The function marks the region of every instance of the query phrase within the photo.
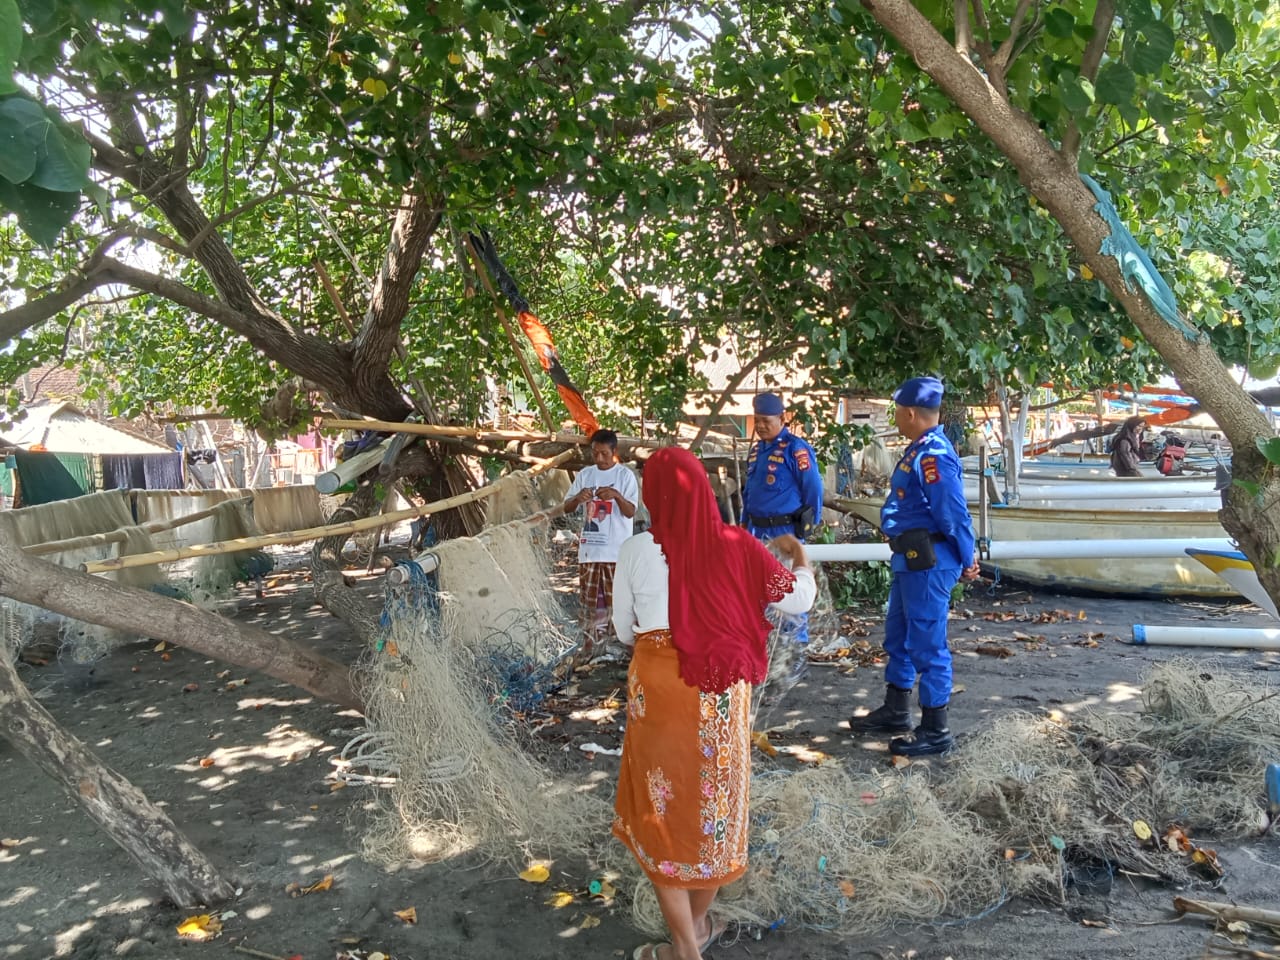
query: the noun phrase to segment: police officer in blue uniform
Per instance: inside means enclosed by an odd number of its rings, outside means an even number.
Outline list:
[[[893,578],[885,627],[884,647],[888,657],[885,704],[864,716],[851,718],[850,725],[855,732],[910,733],[889,743],[892,754],[910,757],[946,752],[955,744],[946,718],[952,686],[952,659],[946,636],[950,594],[958,579],[976,577],[975,540],[963,490],[962,469],[957,453],[938,422],[944,386],[934,377],[918,377],[905,381],[894,394],[896,428],[910,442],[892,475],[890,492],[881,512],[881,529],[891,544]],[[918,678],[922,722],[913,728],[909,696]]]
[[[766,392],[753,398],[755,431],[759,439],[751,448],[742,494],[743,525],[757,538],[766,541],[782,534],[792,534],[804,543],[821,522],[823,503],[823,481],[813,449],[806,441],[794,435],[783,425],[784,403],[776,393]],[[802,646],[808,643],[807,613],[793,618],[791,638]]]

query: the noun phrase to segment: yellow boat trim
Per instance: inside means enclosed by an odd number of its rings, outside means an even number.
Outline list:
[[[1249,560],[1230,557],[1209,553],[1194,553],[1190,555],[1217,575],[1224,571],[1233,569],[1253,571],[1253,565]]]

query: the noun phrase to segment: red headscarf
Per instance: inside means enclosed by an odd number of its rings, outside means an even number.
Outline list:
[[[668,566],[669,622],[674,646],[678,650],[681,679],[705,692],[721,692],[742,678],[755,685],[764,679],[767,668],[766,641],[770,630],[763,608],[791,591],[796,578],[748,531],[727,525],[721,519],[705,469],[693,454],[679,446],[660,448],[645,464],[643,498],[651,516],[651,534],[662,549]]]

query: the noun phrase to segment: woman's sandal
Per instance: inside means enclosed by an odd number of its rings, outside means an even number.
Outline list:
[[[664,946],[671,947],[672,945],[668,942],[659,942],[657,943],[646,943],[636,947],[632,954],[632,960],[659,960],[659,949]]]
[[[726,931],[728,926],[728,921],[724,920],[716,921],[711,919],[709,937],[699,946],[699,952],[704,953],[710,948],[717,943]]]

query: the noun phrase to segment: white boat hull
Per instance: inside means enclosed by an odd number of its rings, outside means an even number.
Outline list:
[[[1167,478],[1156,480],[1133,478],[1112,478],[1104,480],[1049,480],[1025,478],[1019,482],[1020,506],[1037,509],[1062,510],[1165,510],[1216,511],[1220,506],[1220,498],[1212,478],[1181,479]],[[967,475],[964,479],[966,499],[973,505],[978,501],[980,478]],[[1003,479],[996,478],[995,486],[1003,496]]]
[[[1086,558],[1005,560],[993,565],[1002,576],[1032,585],[1070,592],[1153,597],[1191,596],[1198,597],[1229,597],[1239,595],[1238,589],[1189,557],[1117,558],[1103,556]],[[1065,541],[1174,539],[1179,540],[1228,538],[1215,512],[1178,510],[1060,510],[993,506],[989,511],[990,537],[993,542],[1061,540]],[[855,515],[878,525],[880,502],[864,498],[847,502]]]
[[[1213,551],[1188,548],[1186,552],[1220,578],[1229,584],[1249,601],[1275,618],[1280,619],[1280,613],[1275,602],[1266,592],[1259,580],[1252,564],[1244,554],[1238,551]]]

